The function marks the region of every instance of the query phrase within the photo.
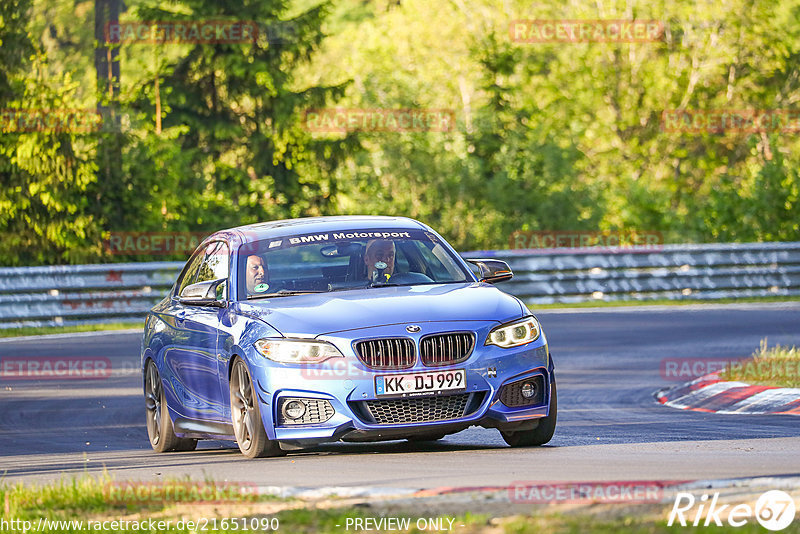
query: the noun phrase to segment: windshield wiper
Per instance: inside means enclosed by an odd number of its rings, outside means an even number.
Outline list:
[[[419,282],[408,282],[398,283],[386,282],[388,283],[374,282],[370,283],[369,288],[382,287],[401,287],[405,286],[428,285],[437,285],[446,284],[463,283],[467,281],[452,281],[441,281]]]
[[[266,298],[288,296],[306,294],[321,293],[324,291],[312,290],[282,290],[272,293],[267,293],[255,295],[248,296],[248,300]]]
[[[387,282],[381,282],[375,281],[377,282],[370,282],[369,286],[366,286],[370,288],[379,287],[385,287],[396,286],[405,285],[403,284]]]

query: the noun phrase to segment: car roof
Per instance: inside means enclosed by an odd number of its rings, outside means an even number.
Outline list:
[[[320,232],[377,229],[404,229],[429,230],[427,226],[413,219],[405,217],[352,215],[350,216],[328,216],[278,220],[247,225],[220,231],[211,236],[207,240],[235,234],[240,242],[244,243],[279,237]]]

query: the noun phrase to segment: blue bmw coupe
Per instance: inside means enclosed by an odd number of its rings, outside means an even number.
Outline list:
[[[510,446],[542,445],[551,439],[556,425],[557,399],[553,362],[540,324],[521,301],[492,285],[513,277],[508,265],[498,260],[463,260],[443,238],[426,225],[408,218],[349,216],[276,221],[220,231],[207,238],[190,257],[169,294],[149,312],[145,325],[141,355],[148,433],[152,447],[159,452],[193,450],[199,439],[236,440],[242,453],[249,458],[280,455],[286,451],[334,441],[436,440],[474,425],[497,429]]]

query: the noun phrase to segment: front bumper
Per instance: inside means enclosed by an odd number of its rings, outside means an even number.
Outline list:
[[[442,434],[456,432],[470,426],[501,427],[508,428],[537,420],[549,414],[551,384],[554,379],[553,367],[544,333],[537,340],[524,346],[509,349],[482,345],[489,330],[498,323],[422,323],[422,332],[409,335],[401,325],[346,332],[346,336],[328,335],[319,338],[335,344],[345,357],[314,366],[289,365],[272,362],[255,353],[251,357],[251,371],[259,398],[263,422],[269,438],[289,445],[304,446],[333,441],[370,441],[400,439],[417,434]],[[413,367],[400,370],[372,370],[363,365],[353,350],[353,340],[362,337],[413,337],[417,347],[422,336],[433,332],[471,331],[476,333],[476,345],[468,359],[458,364],[442,367],[426,367],[418,360]],[[466,389],[456,393],[406,398],[384,398],[376,395],[374,376],[450,370],[463,368],[466,372]],[[287,424],[278,413],[283,401],[290,398],[311,399],[328,402],[334,414],[322,423]],[[508,406],[501,401],[501,387],[521,379],[536,378],[541,386],[541,393],[534,404],[523,406]],[[393,422],[393,413],[417,414],[415,422]],[[427,420],[426,413],[431,414],[433,420]]]

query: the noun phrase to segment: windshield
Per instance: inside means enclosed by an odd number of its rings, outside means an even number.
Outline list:
[[[372,230],[342,231],[298,235],[253,242],[242,247],[238,256],[239,294],[249,299],[313,292],[323,292],[384,286],[465,282],[471,279],[446,246],[432,233],[420,230],[376,229]]]

